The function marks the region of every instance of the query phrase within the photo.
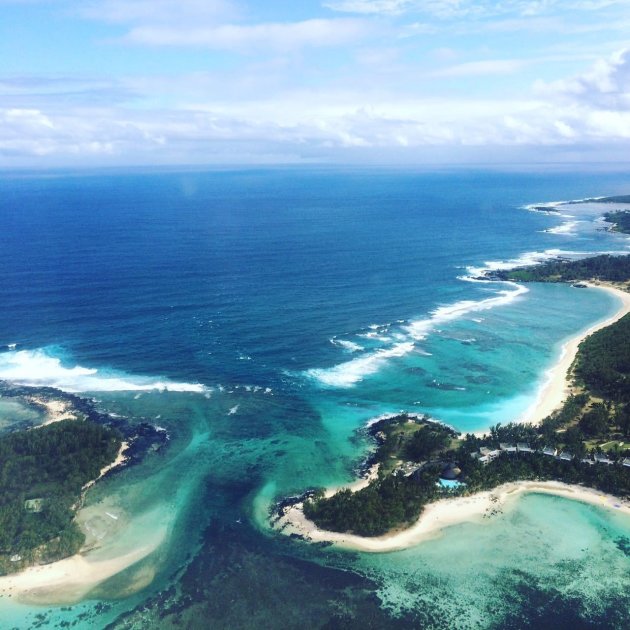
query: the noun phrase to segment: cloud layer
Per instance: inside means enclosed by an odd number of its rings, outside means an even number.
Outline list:
[[[501,0],[332,0],[314,10],[297,4],[289,13],[281,1],[256,5],[226,0],[92,0],[88,3],[0,0],[9,21],[41,13],[44,19],[68,19],[67,47],[57,39],[48,49],[50,58],[28,58],[29,47],[16,40],[10,72],[0,72],[0,166],[78,163],[195,163],[321,160],[412,161],[505,159],[550,160],[568,156],[612,160],[630,152],[630,46],[623,40],[629,12],[616,0]],[[46,45],[39,36],[31,47]]]

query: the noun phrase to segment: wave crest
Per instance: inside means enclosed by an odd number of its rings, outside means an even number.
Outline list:
[[[380,349],[368,355],[339,364],[330,368],[313,368],[306,371],[306,375],[315,379],[325,386],[347,388],[355,385],[368,375],[378,372],[390,358],[403,356],[414,350],[414,342],[399,343],[388,349]]]
[[[159,391],[203,393],[209,391],[206,387],[197,383],[174,382],[147,377],[137,376],[75,365],[71,367],[65,366],[60,358],[55,356],[48,348],[32,350],[9,351],[0,354],[0,379],[30,386],[48,386],[72,393],[105,391]]]

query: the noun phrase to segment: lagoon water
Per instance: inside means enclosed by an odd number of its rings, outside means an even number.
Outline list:
[[[0,345],[0,378],[55,387],[95,397],[103,409],[166,428],[170,436],[168,449],[102,481],[90,492],[84,518],[102,539],[101,558],[110,557],[152,543],[158,551],[98,588],[84,601],[42,606],[0,598],[2,627],[107,627],[289,628],[294,627],[622,627],[630,614],[630,523],[615,512],[560,499],[529,494],[489,522],[451,527],[442,537],[403,552],[373,555],[316,547],[269,531],[268,509],[276,499],[315,486],[348,482],[371,447],[357,430],[377,416],[401,410],[429,414],[466,432],[518,418],[532,403],[548,369],[557,360],[562,342],[617,309],[615,299],[600,291],[557,286],[471,282],[477,271],[557,256],[628,250],[628,238],[601,230],[601,208],[591,204],[564,207],[558,216],[526,211],[528,203],[628,193],[628,178],[620,175],[531,174],[298,168],[201,172],[5,174],[0,177]],[[5,403],[0,408],[0,432],[28,413]]]

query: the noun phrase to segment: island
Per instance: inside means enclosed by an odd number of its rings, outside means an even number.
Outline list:
[[[448,525],[475,518],[489,518],[501,511],[503,503],[523,492],[544,492],[565,496],[630,513],[630,313],[630,257],[604,255],[576,261],[556,260],[530,267],[487,273],[485,281],[563,282],[607,289],[622,298],[622,307],[614,317],[589,329],[566,348],[556,370],[561,386],[542,397],[554,401],[553,410],[543,414],[550,401],[539,401],[534,410],[535,422],[510,422],[491,427],[485,435],[461,434],[431,418],[402,413],[378,420],[366,429],[376,448],[365,467],[372,473],[353,486],[340,489],[315,489],[275,507],[273,525],[282,531],[314,541],[337,543],[367,551],[388,551],[408,546],[435,534]]]
[[[626,234],[630,234],[630,211],[626,210],[618,210],[605,213],[604,216],[605,221],[612,224],[609,230]]]
[[[145,422],[131,424],[127,419],[98,411],[93,401],[49,387],[28,387],[0,381],[0,399],[36,411],[42,420],[38,423],[20,422],[11,424],[0,436],[0,576],[17,573],[31,566],[52,563],[76,554],[83,548],[86,538],[76,519],[77,512],[83,506],[87,492],[100,479],[123,466],[139,462],[149,450],[156,450],[165,444],[168,437],[165,432]]]

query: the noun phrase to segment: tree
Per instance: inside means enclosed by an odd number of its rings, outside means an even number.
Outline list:
[[[605,434],[608,428],[609,413],[604,403],[595,403],[582,417],[579,423],[580,429],[588,436],[596,437]]]

